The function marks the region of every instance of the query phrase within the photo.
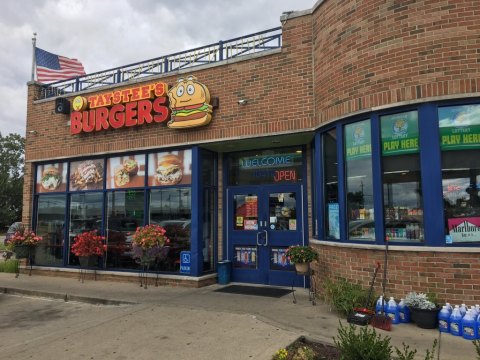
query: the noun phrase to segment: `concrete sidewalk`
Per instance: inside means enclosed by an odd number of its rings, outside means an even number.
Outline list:
[[[337,335],[339,318],[320,301],[314,307],[308,300],[308,293],[306,289],[296,289],[297,303],[293,303],[291,294],[278,298],[222,293],[213,291],[223,286],[215,285],[197,289],[165,286],[155,287],[151,279],[148,289],[141,288],[139,284],[131,283],[87,280],[83,283],[76,279],[22,274],[17,278],[12,274],[0,273],[0,291],[33,296],[40,296],[102,304],[115,304],[128,303],[146,306],[154,306],[157,310],[162,309],[178,319],[187,316],[194,316],[195,323],[210,322],[213,328],[200,330],[214,333],[216,343],[225,345],[224,359],[233,359],[252,358],[251,354],[247,357],[227,355],[228,351],[232,351],[232,337],[238,343],[247,342],[258,350],[253,357],[260,359],[269,359],[277,349],[286,346],[299,336],[303,335],[309,338],[333,344],[333,336]],[[391,336],[392,344],[402,349],[402,341],[411,347],[418,349],[419,359],[424,359],[425,350],[431,348],[433,342],[439,335],[438,330],[426,330],[418,328],[413,324],[394,325],[392,332],[378,331],[382,336]],[[475,360],[474,348],[470,341],[443,333],[441,340],[441,360]],[[218,356],[218,348],[202,347],[202,357],[197,354],[194,358],[221,358],[207,352],[214,349]],[[235,322],[221,321],[216,324],[211,323],[219,313]],[[247,335],[262,328],[262,334],[269,334],[266,338],[257,336],[253,339]],[[178,354],[187,349],[179,342]],[[182,358],[192,358],[187,355]]]

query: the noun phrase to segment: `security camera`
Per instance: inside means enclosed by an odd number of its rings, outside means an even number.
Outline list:
[[[239,105],[243,105],[247,104],[247,100],[245,99],[242,99],[238,100],[238,102]]]

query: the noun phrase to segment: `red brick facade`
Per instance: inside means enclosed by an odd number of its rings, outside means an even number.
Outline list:
[[[480,14],[477,1],[447,0],[385,1],[341,1],[325,0],[308,12],[292,15],[283,24],[282,50],[244,60],[189,71],[209,87],[211,95],[220,99],[220,107],[216,109],[212,123],[205,128],[177,131],[162,125],[144,125],[140,127],[72,136],[67,125],[68,115],[54,114],[54,100],[38,100],[38,85],[29,85],[27,131],[36,130],[38,135],[27,135],[23,222],[31,223],[34,161],[138,150],[163,148],[217,141],[314,130],[327,123],[359,113],[408,103],[440,99],[480,96]],[[397,247],[391,251],[388,284],[389,294],[400,297],[411,291],[435,291],[441,299],[453,302],[466,301],[480,301],[480,288],[476,285],[480,272],[480,262],[476,248],[467,249],[463,252],[413,251]],[[373,247],[337,247],[329,243],[315,242],[321,256],[318,271],[320,280],[327,276],[342,276],[364,285],[368,284],[375,260],[383,261],[383,250]],[[140,84],[161,80],[171,85],[181,74],[176,73],[153,78]],[[309,188],[309,234],[312,234],[312,192]],[[222,187],[219,183],[219,224],[222,224]],[[240,99],[249,99],[248,107],[241,107],[236,103]],[[308,188],[312,171],[308,160]],[[222,248],[220,227],[218,248]]]

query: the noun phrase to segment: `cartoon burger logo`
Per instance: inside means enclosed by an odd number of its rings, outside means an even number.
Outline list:
[[[168,91],[168,95],[172,112],[171,119],[166,125],[170,128],[183,128],[196,127],[206,125],[211,121],[212,111],[212,107],[210,104],[210,94],[208,88],[197,80],[193,75],[186,78],[180,78],[177,82],[175,86]]]

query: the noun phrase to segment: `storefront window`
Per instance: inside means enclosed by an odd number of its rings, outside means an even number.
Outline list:
[[[371,132],[369,119],[351,124],[345,126],[345,147],[347,206],[347,212],[349,239],[354,240],[366,240],[373,241],[375,237],[374,206],[373,195],[372,168],[371,145]]]
[[[38,197],[37,215],[36,230],[37,234],[42,237],[42,241],[37,246],[35,252],[35,264],[40,265],[53,266],[51,265],[59,266],[63,265],[64,234],[65,230],[66,195],[54,195],[50,196],[42,195]]]
[[[287,148],[289,149],[266,150],[244,152],[233,154],[229,156],[229,172],[228,185],[245,185],[298,183],[302,181],[302,169],[303,163],[302,150],[299,148]]]
[[[340,239],[339,209],[338,194],[338,183],[337,172],[338,168],[337,157],[337,151],[336,130],[334,129],[322,135],[323,153],[323,165],[325,208],[325,231],[327,239]]]
[[[128,191],[116,191],[107,193],[106,224],[107,252],[106,257],[106,268],[137,268],[138,266],[132,258],[132,237],[137,228],[144,225],[144,202],[145,198],[143,190],[132,190]]]
[[[470,105],[439,108],[440,141],[442,150],[442,181],[445,219],[446,244],[459,243],[476,243],[480,242],[480,128],[480,105]]]
[[[424,240],[423,213],[419,151],[418,124],[417,111],[412,111],[381,117],[381,130],[383,181],[385,228],[385,235],[392,241],[416,242]]]
[[[166,229],[166,234],[170,241],[169,250],[164,260],[159,265],[159,270],[174,272],[179,272],[180,268],[180,251],[190,251],[191,229],[191,190],[188,186],[187,187],[171,188],[159,190],[152,190],[150,194],[150,211],[149,215],[150,223],[160,225]]]
[[[94,192],[96,193],[86,193],[72,194],[70,200],[70,219],[69,230],[70,248],[75,236],[83,232],[88,231],[97,230],[99,233],[102,229],[102,217],[103,197],[103,193]],[[69,258],[68,265],[78,265],[78,258],[69,251]]]

